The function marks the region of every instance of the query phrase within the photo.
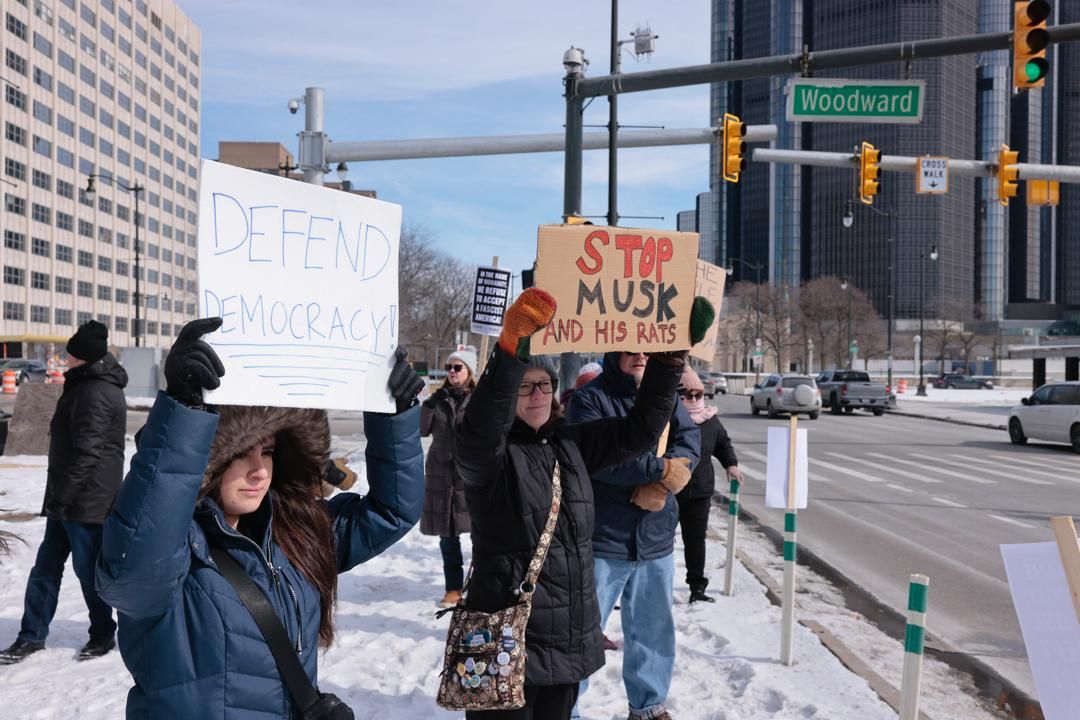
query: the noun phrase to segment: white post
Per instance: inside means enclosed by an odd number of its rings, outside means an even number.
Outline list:
[[[730,483],[726,556],[724,585],[723,594],[727,596],[733,596],[733,578],[736,555],[737,528],[738,524],[740,482],[732,477]]]
[[[781,662],[786,666],[791,666],[793,662],[792,652],[794,617],[795,575],[797,547],[796,524],[797,513],[796,506],[796,450],[798,419],[796,415],[792,415],[790,421],[788,467],[787,508],[785,519],[783,554],[784,558],[784,570],[782,596],[782,617]]]
[[[918,720],[927,605],[928,585],[928,577],[920,574],[910,575],[908,610],[908,620],[905,633],[905,650],[902,679],[899,715],[899,720]]]

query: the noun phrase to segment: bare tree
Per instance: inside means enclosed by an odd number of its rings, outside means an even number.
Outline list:
[[[822,366],[827,367],[832,364],[843,365],[846,349],[846,294],[840,285],[840,279],[833,277],[823,277],[812,280],[801,287],[799,299],[800,326],[801,334],[812,340],[818,351]]]
[[[761,335],[763,343],[774,355],[779,372],[783,372],[786,367],[785,362],[788,358],[791,350],[798,345],[798,338],[794,327],[797,323],[794,313],[797,301],[796,295],[799,290],[786,287],[762,287],[760,293],[760,300],[762,307],[762,316]]]

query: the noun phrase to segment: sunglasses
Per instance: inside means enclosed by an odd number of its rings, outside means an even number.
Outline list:
[[[704,397],[704,393],[701,391],[680,391],[680,396],[685,399],[694,400],[702,399]]]
[[[534,390],[539,389],[542,394],[549,395],[555,392],[558,386],[558,381],[551,379],[546,379],[538,382],[522,382],[519,387],[518,391],[518,395],[522,397],[530,396]]]
[[[466,367],[462,364],[449,364],[445,366],[445,372],[460,372]]]

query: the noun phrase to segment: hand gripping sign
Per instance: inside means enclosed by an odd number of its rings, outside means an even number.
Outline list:
[[[698,234],[667,231],[581,225],[569,226],[555,225],[539,227],[535,285],[553,294],[559,307],[550,325],[533,338],[532,351],[540,355],[565,351],[598,352],[610,350],[661,351],[685,349],[691,347],[689,321],[695,290],[697,264]]]

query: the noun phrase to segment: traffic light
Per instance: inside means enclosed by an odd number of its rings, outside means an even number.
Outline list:
[[[1000,204],[1007,206],[1010,198],[1015,197],[1018,193],[1019,170],[1017,166],[1019,155],[1018,151],[1013,151],[1006,145],[1002,145],[999,155],[997,177],[998,175],[998,193]]]
[[[746,126],[737,116],[725,113],[723,120],[721,158],[721,173],[724,180],[729,182],[738,183],[740,178],[740,174],[746,167],[745,150],[747,145],[743,139],[746,133]]]
[[[1046,0],[1022,0],[1014,3],[1013,61],[1014,85],[1017,89],[1027,89],[1035,87],[1042,87],[1049,70],[1049,64],[1046,57],[1046,49],[1049,43],[1049,35],[1046,29],[1046,21],[1050,14],[1050,3]]]
[[[1026,180],[1027,198],[1027,205],[1030,207],[1047,206],[1055,206],[1059,204],[1060,194],[1060,185],[1059,181],[1036,180]]]
[[[860,156],[859,193],[861,202],[868,205],[873,205],[873,197],[879,193],[879,181],[881,152],[868,142],[864,141],[861,143]]]

